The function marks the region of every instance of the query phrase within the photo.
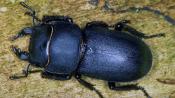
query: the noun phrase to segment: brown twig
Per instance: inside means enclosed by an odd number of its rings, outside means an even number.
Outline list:
[[[156,79],[158,82],[166,84],[170,84],[175,85],[175,79],[171,79],[168,78],[164,79]]]

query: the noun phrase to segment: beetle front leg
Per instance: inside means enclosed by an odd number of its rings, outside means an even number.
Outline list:
[[[31,64],[29,64],[26,66],[25,67],[22,71],[21,73],[18,73],[11,76],[9,78],[12,80],[18,79],[25,78],[30,74],[28,73],[32,73],[41,72],[41,70],[31,70]]]
[[[19,59],[27,61],[29,58],[29,53],[25,51],[21,51],[21,49],[19,48],[17,48],[13,46],[11,46],[12,50]]]
[[[114,25],[114,29],[117,31],[125,31],[137,37],[142,38],[149,39],[147,38],[161,37],[165,37],[165,33],[161,33],[152,35],[147,35],[138,31],[137,30],[133,28],[126,24],[131,22],[130,21],[126,20],[120,22],[119,22]]]
[[[21,29],[21,33],[20,31],[17,35],[11,37],[10,40],[13,41],[17,39],[27,35],[31,35],[33,33],[33,29],[29,27],[26,28],[25,27],[22,31]]]
[[[147,98],[152,98],[143,87],[136,85],[138,84],[133,84],[121,86],[117,86],[116,87],[115,82],[108,82],[108,85],[111,90],[121,91],[132,90],[141,90]]]
[[[26,68],[22,70],[22,73],[15,74],[9,77],[11,80],[23,78],[27,77],[29,72],[30,64],[29,64],[25,67]]]

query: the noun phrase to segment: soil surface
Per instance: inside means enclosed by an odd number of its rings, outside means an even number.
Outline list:
[[[88,3],[88,0],[28,0],[27,3],[35,9],[37,13],[37,16],[41,19],[43,15],[67,15],[73,18],[75,23],[77,23],[80,27],[84,27],[87,22],[94,21],[103,21],[111,25],[121,20],[126,19],[132,21],[129,25],[144,33],[149,35],[159,33],[165,33],[166,37],[147,39],[143,39],[150,47],[153,53],[153,59],[154,63],[152,68],[148,75],[141,79],[137,81],[139,85],[144,87],[153,98],[175,98],[175,85],[165,84],[159,82],[155,79],[164,79],[166,78],[175,79],[175,25],[165,20],[164,16],[158,15],[148,11],[132,11],[121,13],[116,11],[122,9],[126,9],[130,7],[143,7],[148,6],[153,9],[158,10],[174,19],[175,19],[175,0],[109,0],[110,5],[116,12],[106,11],[102,8],[104,3],[103,0],[100,0],[100,3],[97,7]],[[26,51],[28,50],[29,36],[19,39],[15,41],[10,41],[9,38],[19,32],[23,28],[32,26],[32,18],[23,14],[27,10],[19,5],[19,0],[0,0],[0,98],[99,98],[95,92],[89,90],[83,86],[79,84],[75,78],[67,81],[62,81],[50,80],[41,78],[40,73],[31,74],[26,78],[21,79],[17,80],[10,80],[9,76],[15,73],[19,73],[25,67],[23,66],[29,63],[19,60],[13,53],[10,49],[10,45],[14,45]],[[107,82],[100,80],[90,78],[86,77],[82,77],[96,86],[95,87],[103,94],[105,98],[146,98],[141,91],[112,91],[107,87]]]

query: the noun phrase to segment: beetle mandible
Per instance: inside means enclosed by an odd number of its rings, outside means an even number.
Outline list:
[[[22,50],[12,45],[12,49],[19,59],[24,60],[29,62],[28,66],[23,71],[22,75],[14,75],[10,76],[10,79],[18,79],[23,77],[27,77],[30,71],[29,70],[31,65],[42,68],[43,69],[41,75],[44,78],[60,80],[68,80],[73,76],[83,85],[89,89],[95,91],[99,96],[99,97],[103,98],[102,94],[89,83],[80,77],[82,75],[90,77],[107,81],[110,89],[115,90],[141,90],[147,98],[151,98],[144,88],[136,84],[131,84],[120,86],[118,86],[114,83],[121,82],[131,82],[139,79],[145,76],[150,70],[152,66],[152,54],[149,46],[141,39],[145,38],[149,38],[165,36],[164,33],[156,34],[150,36],[140,32],[126,24],[131,22],[128,20],[123,20],[111,26],[101,21],[95,21],[87,23],[85,27],[81,28],[73,22],[72,18],[65,16],[44,16],[41,20],[35,16],[35,12],[32,8],[23,2],[20,2],[21,5],[29,10],[26,14],[32,17],[33,21],[33,26],[22,29],[20,33],[12,37],[12,40],[15,40],[26,35],[30,35],[29,52],[25,51],[20,51]]]

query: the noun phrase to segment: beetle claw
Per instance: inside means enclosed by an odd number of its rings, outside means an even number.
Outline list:
[[[12,41],[16,40],[18,37],[17,35],[10,37],[9,40]]]
[[[22,50],[18,48],[16,48],[16,47],[12,45],[11,48],[14,53],[17,54]]]

